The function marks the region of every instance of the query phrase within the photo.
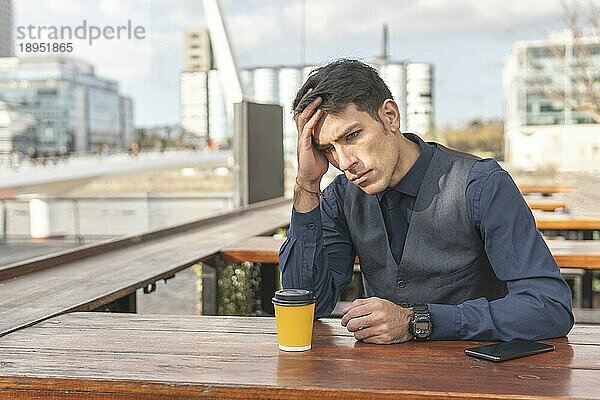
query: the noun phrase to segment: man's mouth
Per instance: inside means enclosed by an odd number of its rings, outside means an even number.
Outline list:
[[[367,170],[367,171],[357,174],[355,177],[351,178],[351,181],[355,184],[360,186],[363,183],[368,179],[368,174],[373,170]]]

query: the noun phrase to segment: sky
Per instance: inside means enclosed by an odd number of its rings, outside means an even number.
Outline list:
[[[392,59],[433,63],[435,70],[434,94],[435,108],[435,121],[438,126],[463,124],[475,118],[503,118],[502,70],[504,58],[509,54],[515,41],[543,39],[551,32],[564,27],[562,6],[558,0],[305,0],[305,51],[301,49],[301,14],[302,0],[220,0],[238,67],[300,64],[303,57],[306,63],[318,65],[343,56],[370,60],[380,54],[383,23],[389,26],[389,53]],[[83,21],[101,27],[126,25],[130,19],[133,26],[142,26],[145,31],[144,39],[96,40],[91,46],[86,40],[73,40],[73,55],[94,64],[97,75],[119,81],[121,92],[135,99],[135,126],[178,123],[179,119],[179,77],[183,64],[183,30],[206,26],[201,0],[13,0],[15,26],[81,26]]]

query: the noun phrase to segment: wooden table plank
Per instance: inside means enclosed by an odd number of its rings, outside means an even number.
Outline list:
[[[560,267],[574,267],[584,269],[595,270],[600,269],[600,241],[588,240],[545,240],[553,256]]]
[[[578,240],[546,240],[552,254],[560,267],[575,267],[585,269],[600,269],[600,241]],[[263,237],[252,237],[245,239],[225,248],[221,254],[224,260],[232,262],[238,262],[249,261],[276,264],[278,263],[278,252],[283,240],[265,236]],[[358,257],[354,262],[359,263]]]
[[[0,394],[11,399],[40,397],[152,399],[159,398],[318,398],[352,399],[449,397],[458,398],[512,398],[527,397],[550,398],[595,398],[600,392],[600,326],[575,327],[569,337],[551,340],[556,346],[556,351],[497,364],[468,357],[462,351],[480,342],[431,342],[381,346],[357,342],[340,324],[339,320],[326,320],[316,323],[312,350],[300,353],[285,353],[277,349],[274,318],[179,317],[97,313],[75,313],[60,316],[4,336],[0,342]]]
[[[272,231],[289,222],[291,207],[291,203],[287,201],[264,209],[252,210],[223,219],[199,228],[108,251],[65,263],[61,265],[5,280],[0,282],[0,335],[61,313],[72,310],[91,310],[109,302],[134,292],[138,288],[160,279],[166,278],[206,257],[216,253],[224,247],[246,237]]]
[[[537,228],[541,230],[573,230],[577,231],[584,230],[600,230],[600,217],[596,216],[577,215],[556,213],[534,212]]]
[[[528,200],[527,203],[531,210],[551,212],[555,212],[559,210],[564,211],[567,207],[565,202],[552,200],[548,201],[540,200]]]
[[[568,193],[574,191],[575,187],[568,185],[556,185],[548,184],[550,185],[534,184],[518,184],[518,187],[522,194],[526,195],[531,194],[539,194],[547,196],[552,194],[563,193]]]

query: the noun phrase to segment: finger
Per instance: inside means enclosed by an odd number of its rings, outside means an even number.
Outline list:
[[[387,344],[391,343],[388,340],[387,336],[383,335],[373,335],[360,340],[366,343],[377,344]]]
[[[313,88],[309,88],[306,92],[302,97],[298,103],[298,105],[301,105],[313,90]],[[294,111],[294,119],[299,115],[302,113],[296,110],[298,110],[297,107]]]
[[[321,103],[322,99],[321,97],[318,97],[312,101],[301,113],[297,115],[296,122],[297,127],[299,131],[303,128],[306,123],[314,113],[319,104]]]
[[[357,306],[365,304],[369,302],[371,298],[358,298],[360,299],[355,299],[351,304],[345,307],[342,311],[342,313],[346,313],[351,309]]]
[[[324,113],[322,109],[318,109],[312,116],[305,125],[303,131],[305,131],[311,133]]]
[[[371,327],[360,330],[358,330],[354,332],[354,336],[356,340],[367,341],[371,338],[378,336],[380,333],[376,327]]]
[[[323,111],[319,109],[313,115],[307,123],[305,124],[301,133],[300,140],[307,148],[312,146],[312,133],[316,125],[320,119],[323,115]]]
[[[303,96],[300,102],[299,103],[306,99],[313,90],[313,88],[309,88]]]
[[[342,318],[341,322],[342,326],[347,326],[347,325],[351,319],[363,317],[371,314],[372,309],[368,303],[361,305],[357,306],[349,310]]]
[[[354,318],[353,318],[349,321],[348,322],[346,326],[348,330],[348,331],[353,332],[367,328],[371,327],[372,323],[372,314],[370,314],[365,316]]]
[[[316,102],[320,97],[316,97],[318,98],[313,99],[313,101],[301,111],[300,112],[297,108],[295,111],[295,113],[294,118],[299,117],[306,109],[312,105],[312,103]],[[312,89],[309,89],[305,95],[302,98],[298,104],[302,104],[309,95],[311,93]]]

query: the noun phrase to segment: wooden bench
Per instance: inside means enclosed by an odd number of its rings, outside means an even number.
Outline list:
[[[283,199],[277,199],[175,227],[108,241],[0,268],[0,336],[59,314],[70,311],[85,311],[94,310],[117,301],[123,301],[118,305],[126,311],[135,311],[135,295],[137,289],[143,288],[148,292],[153,290],[156,281],[172,277],[175,273],[210,257],[226,247],[244,238],[272,232],[290,222],[291,201]]]

